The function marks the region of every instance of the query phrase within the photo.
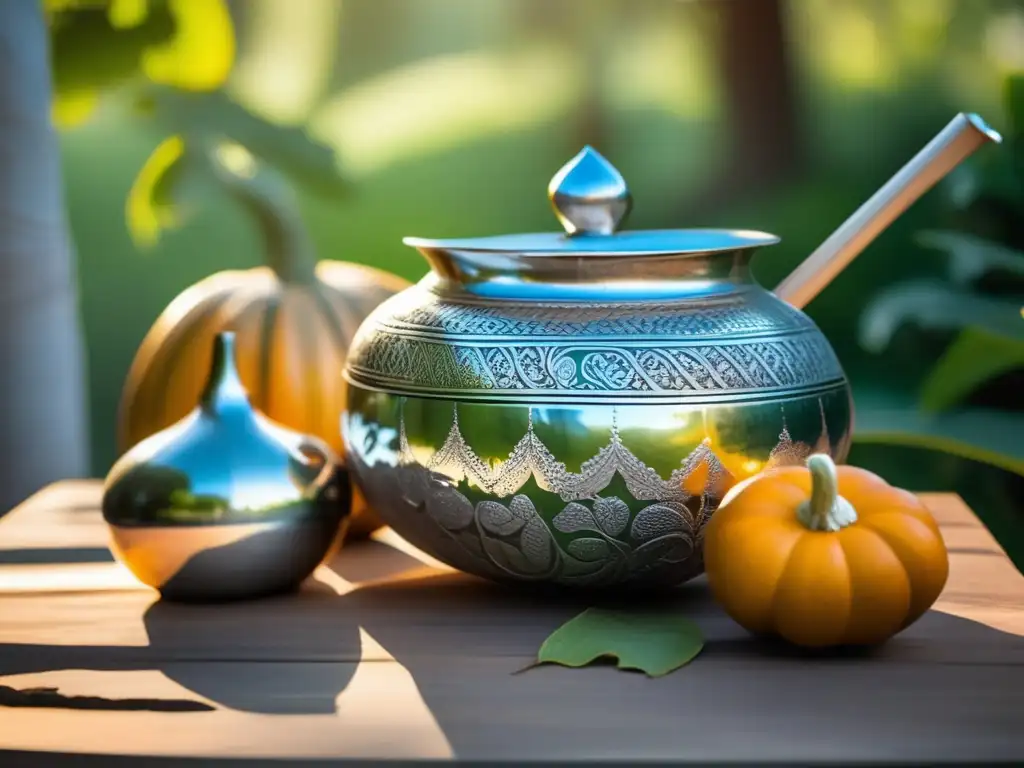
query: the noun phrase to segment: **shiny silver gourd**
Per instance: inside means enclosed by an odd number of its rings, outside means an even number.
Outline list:
[[[341,427],[353,478],[384,521],[415,546],[461,570],[491,579],[592,587],[677,585],[702,572],[702,527],[731,485],[769,466],[802,462],[814,450],[844,460],[851,440],[852,406],[849,384],[828,341],[800,309],[889,222],[978,146],[999,137],[976,116],[960,115],[809,258],[773,295],[750,277],[749,262],[756,249],[779,242],[769,233],[719,230],[617,231],[632,202],[620,173],[588,147],[553,177],[548,195],[566,232],[461,240],[406,239],[426,257],[432,270],[419,284],[385,302],[362,324],[346,362],[347,408]]]
[[[112,550],[137,578],[171,600],[224,600],[256,597],[296,588],[341,543],[349,525],[351,493],[348,476],[325,443],[277,424],[253,409],[235,366],[233,332],[217,334],[208,380],[197,407],[179,422],[137,444],[114,464],[106,479],[101,510],[110,530]]]

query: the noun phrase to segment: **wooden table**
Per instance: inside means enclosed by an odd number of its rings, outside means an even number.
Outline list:
[[[121,765],[109,756],[278,758],[314,760],[494,759],[507,761],[710,762],[1024,761],[1024,580],[970,510],[954,495],[925,495],[952,551],[949,584],[935,609],[880,650],[861,656],[810,658],[751,640],[713,604],[701,580],[681,590],[676,603],[698,621],[709,640],[704,653],[689,666],[658,680],[601,666],[572,670],[550,665],[513,675],[529,663],[545,637],[584,605],[510,592],[450,571],[385,530],[373,540],[348,546],[296,595],[228,606],[186,606],[161,603],[110,557],[98,508],[98,483],[70,482],[51,486],[0,520],[0,687],[0,766],[52,764],[53,753],[96,756],[95,765]]]

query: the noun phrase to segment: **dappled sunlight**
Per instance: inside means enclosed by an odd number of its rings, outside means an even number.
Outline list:
[[[406,667],[396,661],[364,628],[359,627],[363,658],[375,660],[360,662],[350,682],[336,699],[336,715],[349,731],[365,734],[368,742],[375,734],[381,743],[373,746],[378,753],[385,751],[396,753],[400,756],[414,756],[418,759],[451,759],[455,753],[430,707],[424,699],[415,679]],[[392,721],[394,712],[401,712],[401,738],[377,727],[379,723]],[[383,656],[370,655],[371,648]],[[390,663],[380,663],[379,658],[387,659]]]
[[[639,29],[631,30],[619,40],[611,54],[608,76],[609,99],[613,106],[625,109],[650,108],[661,110],[676,117],[708,119],[718,113],[719,88],[711,60],[712,53],[699,25],[689,24],[652,24]]]
[[[440,571],[451,572],[453,568],[429,555],[408,542],[389,527],[384,527],[374,532],[370,537],[375,541],[386,545],[413,558],[427,566]]]
[[[956,0],[930,0],[926,2],[896,2],[891,5],[893,30],[886,41],[887,45],[899,44],[901,54],[921,67],[928,67],[941,50],[946,41],[946,31],[956,9]]]
[[[120,562],[110,563],[97,563],[28,565],[0,570],[0,592],[22,593],[89,592],[100,590],[140,590],[145,589],[131,573]]]
[[[826,3],[805,3],[800,6],[801,13],[807,16],[814,33],[806,37],[808,55],[815,64],[841,88],[849,90],[890,88],[896,84],[899,74],[898,60],[892,48],[885,45],[877,21],[861,3],[830,2]]]
[[[989,20],[986,27],[985,44],[986,52],[999,69],[1001,74],[1007,75],[1024,69],[1024,9],[1017,8],[995,16]]]
[[[299,2],[283,3],[278,0],[249,0],[244,42],[231,80],[230,89],[239,100],[257,112],[277,121],[294,122],[305,119],[328,83],[333,69],[337,45],[337,29],[343,21],[343,0],[303,0]]]
[[[951,96],[962,103],[969,104],[974,111],[989,112],[1000,109],[1001,91],[1001,81],[994,76],[993,62],[987,58],[978,56],[967,51],[958,51],[945,56],[941,63],[942,74],[945,86]]]
[[[489,135],[506,133],[554,120],[572,107],[580,90],[580,73],[572,56],[564,49],[544,45],[508,52],[470,52],[433,58],[407,65],[370,79],[337,94],[314,118],[310,126],[315,136],[334,145],[350,173],[365,175],[403,159],[451,148]]]
[[[177,27],[175,36],[166,44],[152,47],[142,54],[142,70],[154,82],[189,90],[202,91],[212,90],[222,85],[229,75],[235,56],[235,40],[233,27],[227,6],[222,0],[169,0],[168,6]]]

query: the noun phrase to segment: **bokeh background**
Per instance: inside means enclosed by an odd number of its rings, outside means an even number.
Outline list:
[[[61,158],[86,346],[92,475],[102,476],[116,457],[115,422],[121,387],[136,348],[161,310],[184,288],[217,270],[258,265],[262,252],[256,226],[228,195],[211,192],[190,208],[150,199],[125,209],[147,160],[167,137],[181,130],[183,107],[139,97],[161,62],[144,57],[152,46],[177,47],[170,78],[195,85],[227,75],[190,115],[190,129],[229,135],[282,167],[300,198],[302,215],[321,257],[366,263],[417,280],[426,264],[400,241],[403,236],[466,236],[558,228],[544,194],[548,178],[586,142],[600,149],[625,175],[635,197],[631,228],[707,226],[758,228],[781,235],[782,243],[756,257],[755,274],[772,287],[959,111],[977,111],[1007,137],[1003,146],[984,150],[905,214],[807,308],[833,344],[854,384],[858,410],[857,441],[852,458],[913,488],[962,492],[1021,565],[1024,456],[1022,397],[1024,274],[1024,91],[1015,77],[1024,70],[1024,2],[1004,0],[278,0],[115,1],[122,17],[137,20],[118,28],[108,2],[49,2],[66,13],[63,26],[50,26]],[[167,225],[145,245],[146,216]]]

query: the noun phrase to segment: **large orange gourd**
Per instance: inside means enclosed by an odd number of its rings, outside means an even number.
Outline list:
[[[853,466],[836,466],[826,454],[810,456],[806,465],[773,469],[740,484],[729,492],[705,529],[704,553],[707,577],[713,595],[733,619],[753,633],[777,635],[795,644],[808,647],[878,644],[913,623],[936,601],[948,578],[948,553],[937,525],[925,506],[911,493],[891,486],[871,472]]]
[[[225,329],[235,331],[239,373],[256,407],[270,418],[295,430],[322,438],[343,458],[340,423],[344,400],[342,369],[351,339],[364,318],[379,304],[410,284],[389,272],[347,262],[315,261],[298,218],[266,196],[257,185],[244,185],[241,180],[230,188],[255,215],[262,227],[267,266],[216,273],[185,290],[169,304],[146,335],[131,366],[121,397],[117,444],[122,453],[145,438],[173,424],[196,406],[209,366],[214,336]],[[365,535],[381,524],[356,493],[350,535]]]

